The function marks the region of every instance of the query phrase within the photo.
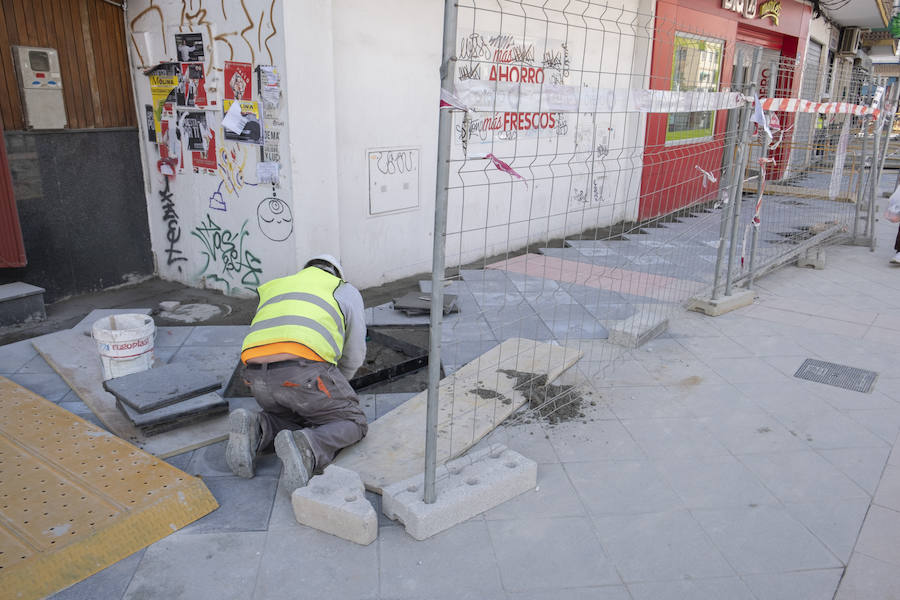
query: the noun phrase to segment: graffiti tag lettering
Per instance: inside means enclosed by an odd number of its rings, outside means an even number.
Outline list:
[[[206,261],[199,274],[210,280],[224,283],[229,294],[238,285],[249,291],[254,291],[260,284],[261,260],[244,246],[250,234],[246,227],[246,219],[239,230],[235,232],[221,227],[213,221],[211,215],[207,214],[206,219],[190,233],[203,243],[203,251]]]
[[[168,177],[165,177],[165,188],[159,192],[163,213],[163,220],[166,225],[166,240],[168,245],[165,250],[167,258],[167,265],[170,266],[178,262],[187,261],[187,257],[182,256],[182,251],[175,246],[180,241],[181,231],[178,215],[176,211]],[[179,264],[177,268],[180,273],[182,269]]]

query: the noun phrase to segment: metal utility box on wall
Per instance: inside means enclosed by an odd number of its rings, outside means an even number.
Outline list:
[[[66,127],[67,123],[63,94],[58,54],[55,49],[23,46],[13,46],[13,56],[16,68],[25,115],[26,125],[29,129],[60,129]]]

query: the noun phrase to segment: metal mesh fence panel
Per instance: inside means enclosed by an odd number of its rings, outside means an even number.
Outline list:
[[[461,0],[455,4],[452,37],[442,95],[449,136],[439,162],[438,197],[446,193],[446,216],[436,218],[435,277],[421,284],[423,293],[432,292],[432,365],[439,353],[441,385],[434,367],[429,392],[429,458],[439,464],[467,450],[507,417],[540,425],[595,418],[602,409],[604,380],[618,364],[627,378],[629,353],[665,328],[666,320],[692,297],[747,278],[752,264],[757,272],[804,246],[851,227],[855,212],[853,194],[865,151],[849,144],[848,115],[817,116],[777,111],[771,139],[754,132],[752,96],[798,98],[804,77],[816,80],[807,96],[819,94],[822,68],[806,74],[794,59],[776,57],[770,62],[752,47],[730,47],[712,31],[703,31],[653,15],[583,1]],[[832,86],[844,90],[848,101],[860,99],[866,88],[854,73]],[[833,198],[835,164],[844,144],[848,149],[837,171],[838,198]],[[660,70],[652,62],[661,55],[673,67]]]

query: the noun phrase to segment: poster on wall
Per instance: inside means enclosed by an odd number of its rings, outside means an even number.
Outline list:
[[[162,143],[161,130],[161,120],[163,116],[164,106],[169,103],[174,106],[177,100],[178,75],[180,71],[178,63],[162,63],[148,73],[150,81],[151,95],[151,100],[153,108],[154,130],[157,143]]]
[[[184,166],[184,157],[181,151],[181,138],[179,130],[175,122],[174,108],[174,104],[166,103],[168,108],[164,110],[163,117],[160,122],[160,131],[158,148],[161,161],[165,161],[169,160],[177,163],[179,172],[183,170]]]
[[[279,106],[281,93],[279,74],[274,66],[268,65],[259,65],[260,79],[260,88],[259,92],[262,99],[264,108],[269,109],[277,108]]]
[[[258,102],[249,101],[224,100],[224,107],[226,116],[223,122],[224,138],[228,140],[259,145],[263,145],[263,129]],[[233,122],[230,117],[234,117],[235,113],[239,114],[241,127],[233,127],[228,124]],[[232,106],[238,106],[232,112]]]
[[[205,57],[203,33],[175,33],[175,46],[178,53],[179,60],[183,62],[202,62]]]
[[[224,84],[225,82],[224,97],[225,100],[249,100],[252,96],[252,67],[250,63],[243,63],[239,62],[225,61],[224,66]]]
[[[181,112],[179,118],[179,125],[182,131],[182,135],[186,140],[188,150],[193,151],[206,152],[208,148],[208,142],[210,130],[207,124],[207,114],[202,111]]]
[[[191,156],[193,169],[195,173],[203,169],[213,172],[217,169],[216,134],[216,125],[213,121],[214,117],[212,114],[201,112],[203,116],[202,122],[199,126],[202,131],[203,146],[201,150],[197,151],[192,151]]]
[[[153,143],[157,143],[156,130],[154,120],[154,113],[153,106],[148,103],[145,107],[145,124],[147,131],[147,141]]]
[[[181,75],[178,82],[177,93],[177,102],[179,106],[196,107],[203,107],[207,106],[207,98],[203,65],[202,63],[181,63]]]

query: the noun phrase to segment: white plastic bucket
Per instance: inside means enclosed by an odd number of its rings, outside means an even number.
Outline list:
[[[152,367],[155,330],[155,324],[151,316],[140,314],[119,314],[97,320],[92,327],[92,336],[97,345],[103,372],[103,381],[146,370]]]

